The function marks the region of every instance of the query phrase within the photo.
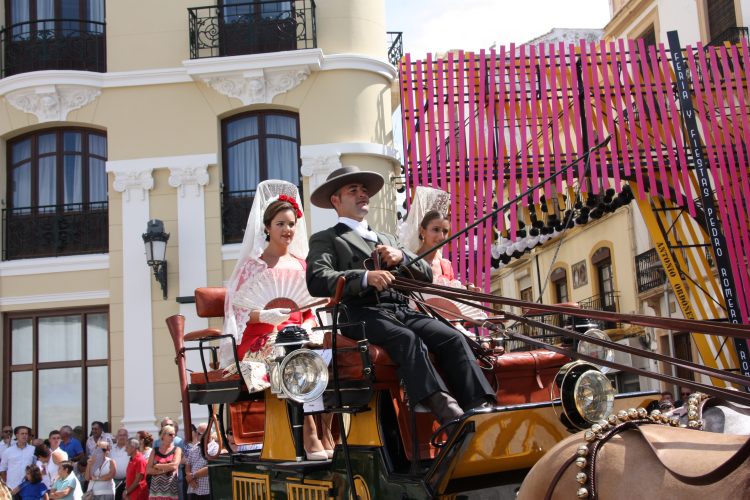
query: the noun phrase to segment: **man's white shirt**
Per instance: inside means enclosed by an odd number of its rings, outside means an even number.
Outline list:
[[[130,457],[127,453],[125,445],[121,449],[115,444],[112,448],[110,453],[110,457],[115,461],[116,469],[115,479],[119,480],[125,478],[126,474],[127,467],[130,461]]]
[[[13,444],[4,451],[0,460],[0,472],[6,472],[6,483],[8,487],[12,489],[19,485],[24,480],[26,467],[34,463],[34,456],[35,448],[28,444],[22,449],[17,446],[17,444]]]

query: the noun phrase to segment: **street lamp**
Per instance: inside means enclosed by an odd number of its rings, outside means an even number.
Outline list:
[[[163,221],[156,219],[148,220],[147,227],[147,231],[142,236],[144,243],[147,263],[153,270],[156,280],[160,285],[163,292],[163,297],[166,301],[168,295],[167,290],[167,272],[166,249],[170,234],[164,232],[164,225]]]

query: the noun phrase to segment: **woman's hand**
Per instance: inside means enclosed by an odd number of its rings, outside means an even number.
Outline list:
[[[259,311],[258,316],[259,322],[264,323],[275,325],[281,324],[289,319],[291,310],[288,308],[274,308],[272,309],[267,309]]]

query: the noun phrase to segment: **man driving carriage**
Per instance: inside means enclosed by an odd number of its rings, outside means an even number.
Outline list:
[[[421,260],[403,247],[394,236],[370,230],[365,219],[369,211],[369,199],[383,187],[384,180],[379,173],[363,171],[352,165],[335,170],[311,195],[311,201],[316,206],[335,210],[339,218],[337,225],[313,235],[310,240],[306,277],[310,295],[324,297],[333,295],[338,278],[344,276],[346,281],[342,303],[347,307],[348,321],[365,322],[368,340],[384,349],[399,367],[399,375],[404,381],[407,394],[412,406],[420,403],[430,409],[442,425],[460,416],[466,411],[495,403],[495,393],[482,373],[464,336],[448,325],[411,308],[406,297],[390,288],[395,278],[394,272],[407,273],[418,280],[433,281],[430,265]],[[429,352],[434,355],[445,376],[445,383],[429,359]],[[380,263],[376,268],[366,269],[365,264],[371,256]]]

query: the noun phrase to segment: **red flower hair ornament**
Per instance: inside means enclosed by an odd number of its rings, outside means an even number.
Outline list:
[[[289,196],[284,194],[280,194],[278,198],[279,201],[283,201],[288,203],[292,206],[295,211],[297,218],[303,217],[303,213],[294,197]]]

